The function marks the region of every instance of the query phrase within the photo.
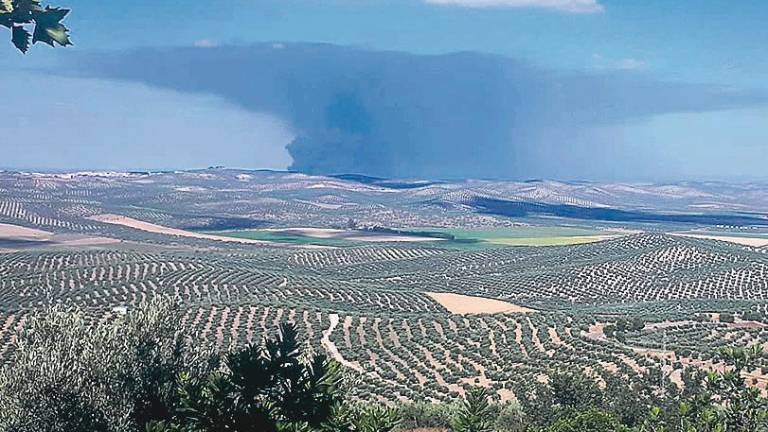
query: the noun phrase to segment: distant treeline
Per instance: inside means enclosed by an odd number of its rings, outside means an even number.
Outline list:
[[[398,235],[404,236],[423,237],[433,238],[447,240],[456,241],[456,237],[450,233],[437,231],[423,230],[404,230],[382,227],[376,226],[360,229],[363,231],[381,234]]]
[[[179,216],[184,219],[182,228],[193,231],[217,231],[238,230],[257,229],[266,227],[270,224],[264,221],[238,217],[222,217],[190,215],[188,216]]]
[[[471,244],[482,243],[482,240],[469,238],[458,238],[454,235],[447,232],[426,230],[403,230],[381,227],[372,227],[363,229],[364,231],[385,234],[419,237],[433,238],[443,240],[450,241],[454,243]]]

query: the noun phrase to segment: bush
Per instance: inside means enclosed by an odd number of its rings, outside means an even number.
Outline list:
[[[88,319],[84,311],[53,308],[30,319],[19,336],[13,360],[0,371],[0,430],[59,431],[87,430],[100,431],[119,431],[142,430],[150,421],[166,418],[178,401],[179,376],[182,371],[206,372],[211,366],[209,355],[194,348],[177,330],[179,320],[173,303],[166,300],[158,300],[105,323],[98,323]]]
[[[629,432],[629,429],[619,423],[614,417],[607,413],[599,410],[590,410],[571,417],[561,419],[547,430],[550,432]]]
[[[458,407],[450,404],[437,404],[429,402],[416,402],[403,404],[398,407],[398,412],[402,422],[401,426],[404,430],[425,428],[434,429],[448,429],[451,425],[451,420],[453,415]]]
[[[488,399],[489,395],[487,389],[480,387],[474,387],[467,392],[465,400],[460,407],[453,422],[453,426],[452,430],[455,432],[492,432],[492,422],[491,415],[493,410]]]
[[[735,318],[734,314],[730,313],[721,313],[719,319],[720,322],[725,323],[733,323],[735,322]]]
[[[513,432],[524,431],[526,427],[522,411],[519,405],[506,403],[500,407],[498,414],[494,423],[494,430],[500,432]]]
[[[52,309],[31,319],[19,337],[13,362],[0,369],[0,432],[44,431],[57,432],[207,432],[220,431],[243,432],[312,431],[335,432],[391,432],[400,423],[396,410],[371,405],[359,407],[342,403],[340,366],[321,355],[306,358],[301,351],[296,329],[290,325],[281,325],[278,338],[223,354],[198,349],[178,328],[179,318],[174,302],[158,300],[103,323],[89,318],[83,310]]]
[[[470,388],[463,403],[454,404],[410,403],[395,409],[343,399],[345,394],[366,394],[370,389],[364,385],[352,393],[353,378],[343,387],[338,364],[321,356],[304,356],[294,326],[282,325],[277,338],[227,353],[199,350],[178,328],[178,314],[173,302],[159,300],[108,320],[90,319],[84,311],[54,309],[30,319],[17,340],[13,359],[0,369],[0,431],[177,432],[392,432],[398,428],[450,428],[455,432],[527,431],[582,432],[656,431],[768,431],[768,402],[741,373],[761,365],[764,357],[760,346],[721,349],[719,356],[727,371],[706,373],[693,367],[682,370],[683,390],[669,383],[661,392],[657,385],[663,377],[659,368],[650,368],[642,377],[602,373],[604,387],[597,384],[594,377],[571,369],[550,372],[546,383],[505,383],[520,397],[521,405],[491,403],[488,388]]]

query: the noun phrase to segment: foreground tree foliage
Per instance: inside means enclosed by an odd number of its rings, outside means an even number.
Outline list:
[[[492,432],[492,409],[488,399],[489,395],[487,389],[480,387],[475,387],[467,393],[466,398],[458,410],[455,421],[453,423],[453,429],[457,431],[468,432]]]
[[[745,377],[762,351],[758,348],[723,349],[718,355],[725,363],[724,371],[707,373],[688,370],[683,374],[684,388],[658,388],[661,377],[650,374],[643,378],[614,377],[602,383],[580,371],[551,371],[547,380],[526,391],[516,390],[520,403],[496,403],[487,388],[469,388],[463,400],[450,404],[435,404],[425,401],[389,406],[345,400],[345,384],[339,365],[322,355],[305,355],[297,330],[291,325],[281,325],[274,337],[257,344],[224,353],[202,348],[179,328],[179,311],[173,301],[157,300],[148,305],[102,320],[90,318],[85,311],[54,308],[28,321],[17,340],[13,359],[0,369],[0,431],[177,432],[387,432],[424,428],[457,432],[753,432],[768,431],[768,405],[759,390],[748,386]]]
[[[24,53],[28,51],[31,45],[40,42],[53,46],[66,46],[71,45],[69,30],[61,23],[70,10],[50,6],[42,7],[40,0],[0,0],[0,25],[11,30],[11,41],[17,49]]]
[[[621,424],[618,420],[611,415],[603,411],[593,409],[583,412],[575,414],[559,420],[548,430],[552,432],[629,432],[630,429]]]
[[[392,409],[375,406],[346,405],[342,403],[340,366],[321,355],[307,357],[302,354],[296,329],[289,325],[281,326],[276,338],[235,351],[222,354],[200,348],[178,328],[178,311],[172,301],[159,300],[107,322],[89,319],[83,311],[70,311],[54,308],[30,320],[19,336],[13,361],[0,370],[0,431],[101,432],[147,431],[210,432],[344,431],[385,432],[397,426],[398,418]]]
[[[19,431],[61,431],[86,430],[120,431],[131,430],[150,421],[166,418],[179,403],[180,375],[187,370],[197,374],[207,373],[212,368],[208,361],[214,357],[197,349],[177,332],[178,321],[171,302],[159,302],[120,317],[108,324],[96,324],[80,311],[70,311],[54,308],[39,317],[31,319],[19,336],[13,362],[0,371],[0,430]]]
[[[252,346],[226,355],[223,368],[200,377],[185,373],[181,376],[180,403],[171,421],[156,423],[151,430],[184,431],[301,431],[318,430],[324,427],[333,416],[335,408],[340,401],[339,389],[340,375],[337,363],[330,363],[325,356],[317,355],[307,361],[302,361],[300,347],[295,328],[288,325],[282,325],[277,338],[259,346]]]

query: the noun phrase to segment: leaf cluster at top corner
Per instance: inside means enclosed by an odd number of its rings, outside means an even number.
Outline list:
[[[12,33],[12,41],[15,47],[25,54],[28,50],[31,44],[42,42],[54,47],[56,43],[61,46],[71,45],[69,31],[61,22],[69,12],[69,10],[50,6],[42,7],[40,0],[0,0],[0,25],[10,29]],[[33,33],[29,32],[24,26],[34,23]]]

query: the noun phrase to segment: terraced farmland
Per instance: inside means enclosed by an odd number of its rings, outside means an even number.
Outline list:
[[[261,339],[283,321],[295,322],[312,348],[335,357],[361,384],[353,389],[360,398],[369,395],[384,401],[426,399],[443,401],[462,394],[470,384],[491,387],[500,398],[508,401],[556,368],[575,366],[585,369],[600,383],[617,374],[629,377],[657,377],[679,386],[682,367],[717,368],[710,353],[719,346],[768,344],[768,257],[767,250],[720,241],[667,234],[681,229],[662,225],[606,226],[594,222],[579,233],[638,231],[588,244],[541,247],[456,248],[436,242],[352,242],[336,248],[278,244],[225,242],[209,236],[176,235],[177,231],[149,231],[102,221],[97,215],[115,214],[186,232],[313,226],[318,228],[381,227],[395,228],[428,226],[505,230],[521,224],[552,223],[548,220],[520,219],[484,214],[463,204],[478,192],[511,200],[509,193],[586,206],[594,201],[576,197],[555,199],[539,189],[489,188],[485,184],[468,188],[431,184],[394,192],[384,187],[286,174],[219,174],[206,172],[67,177],[0,173],[0,223],[43,230],[53,236],[45,242],[14,243],[0,254],[0,358],[12,360],[14,333],[30,315],[53,305],[83,307],[98,321],[159,295],[178,298],[184,326],[194,331],[201,342],[223,349]],[[453,293],[470,303],[480,298],[506,302],[520,309],[493,308],[499,313],[451,313],[434,293]],[[66,243],[67,235],[113,239],[113,243]],[[764,388],[766,364],[752,372],[755,384]],[[624,329],[624,319],[641,324]]]

